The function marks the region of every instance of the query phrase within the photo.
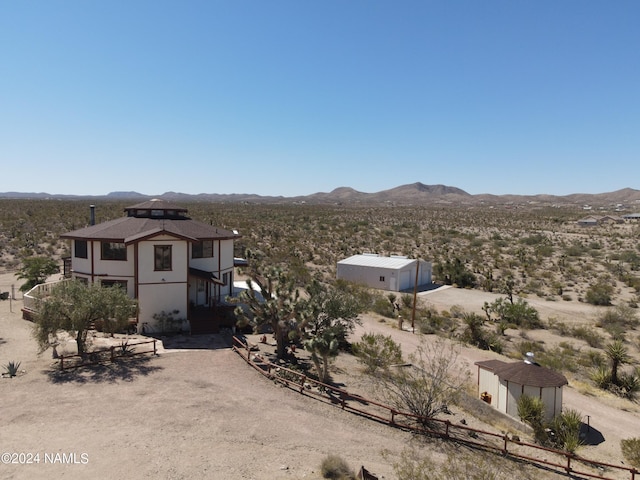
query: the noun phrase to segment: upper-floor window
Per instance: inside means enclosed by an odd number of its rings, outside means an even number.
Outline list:
[[[119,242],[101,242],[101,260],[127,260],[127,253],[126,244]]]
[[[194,243],[192,249],[192,258],[210,258],[214,256],[213,251],[213,240],[207,240],[196,243]]]
[[[84,259],[88,258],[88,252],[87,241],[85,240],[75,240],[74,243],[74,256],[77,258],[84,258]]]
[[[155,271],[168,271],[172,270],[172,247],[169,245],[154,245]]]

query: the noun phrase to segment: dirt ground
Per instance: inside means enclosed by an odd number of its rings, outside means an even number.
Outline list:
[[[331,452],[341,456],[355,469],[362,465],[382,478],[394,479],[393,469],[381,453],[384,448],[396,456],[411,439],[411,435],[358,417],[273,384],[248,366],[216,336],[176,339],[165,344],[158,355],[63,375],[52,373],[52,350],[40,354],[31,335],[32,324],[21,319],[19,301],[0,301],[0,371],[10,361],[20,361],[22,373],[17,378],[0,378],[1,427],[0,432],[0,453],[25,453],[24,459],[39,453],[39,464],[0,464],[0,479],[78,478],[253,479],[320,479],[320,462]],[[589,416],[590,425],[601,433],[605,440],[597,446],[582,447],[580,455],[621,465],[619,440],[640,435],[640,415],[637,404],[623,403],[608,396],[587,396],[570,385],[564,392],[565,405]],[[457,305],[470,311],[481,306],[489,294],[468,290],[444,289],[421,293],[421,299],[441,309]],[[353,339],[357,340],[362,333],[374,331],[392,335],[408,354],[418,345],[420,336],[371,316],[365,316]],[[459,361],[474,373],[473,361],[499,357],[493,353],[464,348]],[[570,303],[555,303],[535,308],[563,308],[550,314],[560,316],[592,315],[585,305],[574,303],[578,311],[565,311]],[[338,362],[334,375],[357,365]],[[13,281],[0,275],[0,287]]]

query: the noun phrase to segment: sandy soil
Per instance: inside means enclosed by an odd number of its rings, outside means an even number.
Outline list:
[[[39,464],[0,464],[0,478],[13,479],[66,478],[118,478],[122,477],[180,479],[320,479],[319,467],[323,458],[330,453],[338,453],[355,469],[362,465],[383,478],[395,478],[391,467],[381,454],[383,448],[397,454],[411,439],[410,435],[358,417],[271,383],[250,368],[214,335],[168,343],[158,356],[60,375],[51,372],[51,349],[39,355],[31,333],[32,325],[20,318],[21,301],[1,301],[0,306],[0,370],[9,360],[21,361],[22,374],[14,379],[0,378],[0,403],[3,407],[0,434],[0,451],[41,455]],[[618,440],[639,435],[640,417],[636,404],[626,404],[624,412],[615,399],[583,395],[571,386],[565,391],[565,405],[589,415],[591,426],[603,434],[604,440],[599,446],[585,447],[579,452],[584,456],[613,463],[622,463]],[[467,290],[444,289],[421,294],[421,299],[442,309],[457,305],[468,310],[483,306],[487,294]],[[397,328],[372,316],[365,316],[354,337],[358,338],[365,330],[390,334],[402,344],[404,353],[410,353],[418,344],[420,336]],[[498,357],[494,354],[471,349],[462,349],[460,361],[469,368],[477,360]],[[45,462],[45,454],[54,459],[56,453],[70,455],[71,464]],[[357,365],[352,359],[338,362],[334,377]],[[13,281],[0,275],[0,286]],[[564,309],[570,305],[556,302],[546,307],[560,306]],[[565,312],[570,317],[588,312]]]

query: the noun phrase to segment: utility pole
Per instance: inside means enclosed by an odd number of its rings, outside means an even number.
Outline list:
[[[411,321],[412,329],[412,333],[415,333],[415,318],[417,299],[417,292],[419,273],[420,262],[418,256],[416,259],[416,273],[414,286],[413,299],[412,317]]]

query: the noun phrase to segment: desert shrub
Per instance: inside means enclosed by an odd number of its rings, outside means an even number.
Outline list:
[[[464,389],[468,379],[468,371],[465,375],[456,365],[459,350],[453,343],[438,339],[428,342],[422,339],[415,352],[408,357],[411,364],[388,370],[376,378],[380,382],[381,392],[392,406],[398,410],[410,412],[416,416],[416,421],[423,426],[435,428],[432,418],[441,413],[448,411],[448,405],[456,402],[460,394]]]
[[[603,313],[597,320],[596,325],[603,328],[605,330],[616,340],[623,340],[627,331],[636,328],[640,322],[634,309],[625,305],[619,305]]]
[[[603,355],[598,351],[590,350],[585,351],[587,352],[581,352],[579,356],[578,361],[579,365],[584,367],[595,368],[605,365],[606,361]]]
[[[321,473],[323,478],[344,480],[349,479],[355,479],[355,475],[345,460],[338,455],[333,454],[329,454],[321,461]]]
[[[611,383],[611,377],[610,372],[606,365],[598,365],[590,372],[590,377],[591,379],[597,387],[604,390],[608,389]]]
[[[571,333],[574,338],[581,339],[585,341],[590,346],[594,348],[599,348],[602,346],[603,340],[601,336],[597,331],[592,328],[585,326],[578,326],[573,328]]]
[[[544,404],[540,398],[531,396],[524,394],[518,400],[517,404],[518,414],[522,421],[530,425],[534,431],[535,440],[542,445],[550,446],[574,453],[581,444],[580,435],[580,431],[582,423],[582,416],[577,410],[569,409],[556,416],[548,424],[544,420]]]
[[[431,308],[424,313],[426,314],[418,316],[417,327],[419,332],[423,334],[433,334],[441,332],[446,333],[452,333],[456,328],[456,320],[449,315],[441,314]]]
[[[610,284],[603,282],[599,282],[595,284],[590,286],[587,290],[585,297],[585,302],[598,306],[607,306],[611,305],[611,301],[614,289]]]
[[[386,336],[379,333],[364,333],[359,342],[355,342],[352,346],[352,350],[357,357],[359,362],[365,366],[366,373],[373,374],[380,368],[385,369],[391,365],[401,363],[402,357],[401,346],[393,340],[391,336]]]
[[[549,318],[549,329],[550,329],[562,336],[567,336],[571,334],[572,330],[570,326],[565,323],[552,318]]]
[[[524,358],[526,357],[527,353],[533,353],[536,357],[545,351],[544,345],[538,342],[527,340],[523,340],[518,342],[515,347],[517,352]]]
[[[448,259],[446,261],[435,264],[433,268],[433,275],[439,280],[448,285],[456,285],[462,288],[470,288],[476,285],[476,276],[470,271],[469,271],[462,261],[457,257],[452,261]]]
[[[444,461],[431,459],[430,448],[417,448],[413,446],[402,451],[398,457],[391,459],[388,451],[382,454],[392,463],[396,478],[406,480],[512,480],[515,464],[511,461],[502,457],[481,452],[456,448],[448,450]],[[518,470],[518,478],[525,480],[536,478],[535,474],[520,466]]]
[[[540,355],[538,358],[539,363],[544,366],[553,370],[575,372],[579,369],[576,362],[577,352],[573,346],[565,342],[561,342],[559,345],[546,351],[545,353]]]
[[[518,327],[531,329],[542,328],[543,326],[538,313],[536,309],[528,304],[524,299],[520,298],[512,303],[505,298],[499,298],[489,305],[486,301],[483,308],[489,318],[508,325],[514,325]]]
[[[533,397],[529,395],[524,394],[520,396],[517,402],[517,409],[518,415],[523,422],[531,426],[534,431],[534,435],[537,441],[542,444],[546,444],[547,436],[543,420],[544,408],[544,404],[541,399],[537,397]]]
[[[626,461],[635,467],[640,469],[640,437],[634,437],[636,438],[623,439],[620,443],[622,453]]]
[[[464,313],[462,317],[463,321],[466,326],[460,338],[464,342],[481,349],[494,351],[501,354],[503,350],[503,344],[499,337],[494,333],[487,331],[483,326],[485,321],[483,317],[475,313]]]
[[[580,431],[582,423],[582,416],[577,410],[571,409],[567,409],[560,414],[554,417],[550,423],[550,428],[553,432],[554,436],[550,438],[550,443],[555,447],[566,451],[570,453],[574,453],[582,443],[580,436]]]
[[[384,316],[388,318],[394,318],[395,314],[394,308],[392,303],[388,299],[383,296],[379,296],[375,298],[372,306],[372,310],[376,313],[380,315]]]
[[[5,366],[5,374],[9,376],[9,377],[13,377],[17,376],[21,362],[9,361]]]

